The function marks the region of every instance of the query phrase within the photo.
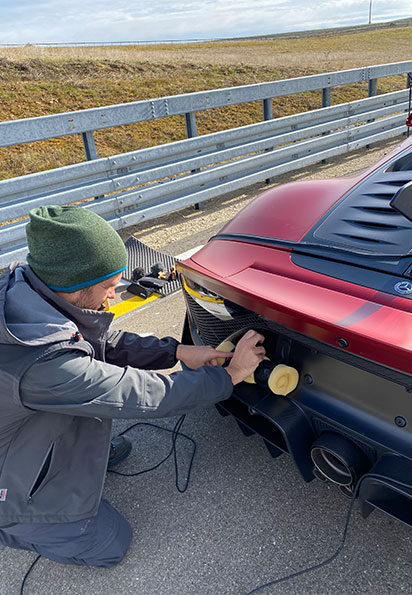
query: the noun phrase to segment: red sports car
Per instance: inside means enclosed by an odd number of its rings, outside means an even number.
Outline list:
[[[336,483],[345,495],[358,497],[364,517],[377,508],[412,526],[412,221],[412,140],[408,139],[374,166],[356,178],[294,182],[268,190],[247,206],[197,253],[178,265],[187,307],[184,340],[216,346],[229,339],[232,348],[246,329],[252,328],[264,334],[268,359],[259,366],[253,378],[236,386],[232,397],[218,405],[220,413],[233,415],[246,435],[256,433],[261,435],[274,458],[286,452],[292,457],[305,482],[315,478]]]

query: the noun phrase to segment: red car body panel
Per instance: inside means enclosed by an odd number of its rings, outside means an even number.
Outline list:
[[[294,182],[279,186],[265,192],[247,206],[231,221],[221,231],[227,233],[253,233],[265,236],[294,241],[299,241],[313,225],[317,221],[325,214],[344,192],[348,191],[354,184],[353,179],[337,179],[332,182],[328,180],[314,180],[303,182]]]
[[[342,337],[349,342],[348,351],[412,374],[412,301],[359,286],[355,288],[352,284],[302,269],[292,263],[289,252],[255,246],[225,242],[225,247],[218,241],[209,244],[192,258],[190,265],[191,277],[201,285],[206,282],[203,274],[207,272],[207,286],[216,293],[285,326],[335,346]],[[219,254],[231,255],[232,250],[236,257],[230,263],[235,269],[218,260]],[[223,269],[222,277],[216,274],[216,269]],[[263,263],[272,262],[270,270]],[[355,314],[357,322],[349,323]],[[200,273],[199,277],[193,275],[194,271]],[[206,265],[213,266],[213,273]],[[182,267],[187,265],[187,260]]]

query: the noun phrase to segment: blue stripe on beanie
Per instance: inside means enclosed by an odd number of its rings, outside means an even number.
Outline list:
[[[120,269],[104,276],[93,279],[89,281],[68,287],[63,287],[48,285],[48,287],[54,291],[67,292],[73,292],[81,289],[101,282],[124,271],[127,267],[126,265]]]

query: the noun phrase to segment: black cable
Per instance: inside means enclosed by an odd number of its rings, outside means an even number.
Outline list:
[[[188,487],[191,475],[192,467],[197,446],[195,441],[190,437],[180,432],[179,431],[182,425],[185,418],[185,414],[180,418],[181,420],[180,425],[176,423],[175,430],[172,440],[173,440],[173,449],[175,472],[175,484],[177,489],[180,493],[184,493]],[[193,444],[193,448],[190,460],[187,474],[186,481],[184,488],[179,488],[179,475],[177,454],[176,447],[176,442],[179,435],[188,439]]]
[[[282,583],[302,575],[323,567],[327,565],[337,558],[343,549],[346,539],[350,519],[356,497],[355,495],[356,491],[355,489],[354,491],[347,514],[343,533],[340,545],[334,554],[322,562],[288,575],[261,585],[248,592],[246,595],[251,595],[271,586]]]
[[[152,467],[133,473],[125,473],[112,470],[108,470],[108,472],[127,477],[137,476],[156,469],[169,459],[172,454],[174,455],[175,475],[175,482],[177,490],[182,494],[187,490],[190,480],[193,462],[196,450],[196,441],[180,431],[186,415],[182,415],[176,423],[173,429],[147,422],[138,422],[128,427],[117,435],[123,435],[137,426],[142,425],[153,427],[167,432],[172,433],[172,446],[168,454],[158,463]],[[321,568],[331,563],[339,556],[343,549],[345,544],[350,520],[357,492],[362,479],[361,477],[354,488],[353,493],[346,517],[342,538],[337,550],[328,558],[319,563],[277,579],[272,580],[249,591],[246,595],[252,595],[272,586],[279,584]],[[193,447],[185,484],[182,489],[179,485],[179,473],[177,457],[176,443],[179,436],[188,440],[192,443]],[[24,586],[28,577],[35,565],[42,556],[38,555],[29,568],[25,575],[21,586],[20,595],[23,595]],[[400,486],[412,489],[412,485],[393,479],[392,482]],[[368,474],[376,478],[384,478],[379,474]]]
[[[40,555],[38,555],[29,568],[26,573],[22,582],[20,591],[20,595],[23,595],[23,592],[25,584],[29,575],[36,564],[42,556]]]
[[[160,426],[146,422],[139,422],[129,427],[118,435],[122,435],[138,425],[147,425],[173,433],[172,439],[173,443],[172,448],[168,455],[158,464],[152,468],[141,471],[133,474],[129,474],[113,471],[109,471],[118,475],[129,476],[135,476],[157,468],[171,456],[174,451],[175,468],[176,474],[176,487],[181,494],[187,489],[189,483],[192,465],[196,449],[196,444],[194,440],[179,431],[184,420],[185,416],[183,414],[176,424],[173,430]],[[271,586],[282,583],[325,566],[337,558],[343,549],[345,544],[351,515],[356,497],[356,490],[355,488],[347,514],[341,542],[335,553],[324,561],[283,577],[274,580],[259,586],[248,592],[246,595],[251,595]],[[194,447],[191,458],[185,487],[181,489],[178,484],[178,470],[175,445],[178,435],[186,438],[192,442]],[[21,586],[20,595],[23,595],[24,586],[29,575],[35,565],[41,557],[39,554],[26,573]],[[402,485],[409,485],[396,481],[394,482]]]
[[[362,479],[361,477],[353,489],[353,493],[347,514],[343,533],[340,545],[334,554],[322,562],[288,575],[261,585],[250,591],[245,595],[251,595],[271,586],[282,583],[325,566],[330,563],[335,559],[336,559],[343,549],[346,540],[348,528],[353,507]],[[390,482],[401,487],[412,489],[412,485],[396,479],[391,478]],[[387,480],[387,477],[376,473],[368,473],[369,478],[383,479]]]
[[[119,434],[121,436],[138,425],[146,425],[161,429],[172,433],[172,447],[167,456],[154,467],[132,474],[128,474],[115,471],[109,471],[119,475],[130,476],[135,476],[157,468],[170,457],[173,452],[174,456],[176,479],[176,486],[179,492],[183,493],[188,487],[194,457],[196,450],[196,443],[193,439],[179,431],[186,416],[182,415],[176,424],[173,430],[147,422],[137,422]],[[321,568],[329,564],[338,557],[345,545],[351,515],[356,497],[357,489],[358,486],[355,486],[347,514],[343,534],[340,544],[334,554],[325,560],[309,567],[259,586],[246,594],[251,595],[271,586],[282,583],[302,575]],[[181,436],[189,440],[193,445],[193,450],[189,466],[186,483],[184,489],[179,488],[178,481],[178,470],[176,446],[177,436]],[[401,482],[395,481],[395,483],[407,486]]]
[[[172,433],[172,445],[168,454],[158,463],[152,467],[133,473],[125,473],[113,470],[109,470],[107,472],[122,476],[131,477],[140,475],[154,470],[158,468],[173,455],[174,459],[175,473],[175,484],[177,489],[180,493],[184,493],[187,489],[190,481],[192,467],[196,451],[196,444],[195,440],[180,431],[182,425],[185,419],[185,415],[182,415],[176,423],[173,429],[147,422],[138,422],[130,426],[121,432],[119,436],[123,435],[137,426],[142,425],[153,427],[167,432]],[[177,456],[176,443],[179,436],[191,442],[193,448],[192,451],[185,483],[183,489],[179,485],[179,472]]]

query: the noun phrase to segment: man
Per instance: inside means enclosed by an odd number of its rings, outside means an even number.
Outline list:
[[[130,447],[126,439],[118,439],[110,449],[112,418],[146,418],[176,415],[229,398],[235,384],[250,375],[264,357],[263,337],[251,330],[239,341],[234,354],[217,352],[214,348],[183,345],[172,338],[141,337],[133,333],[108,330],[114,315],[101,309],[101,303],[114,296],[114,290],[127,264],[126,249],[118,234],[102,218],[83,207],[46,206],[32,210],[27,228],[29,252],[26,265],[13,265],[0,279],[1,320],[0,331],[0,543],[9,547],[30,550],[61,563],[107,567],[117,564],[126,553],[132,537],[130,525],[109,503],[101,499],[110,450],[109,467],[126,456]],[[179,360],[191,369],[167,375],[152,371],[173,366]],[[217,366],[215,358],[223,356],[231,359],[225,368]]]

